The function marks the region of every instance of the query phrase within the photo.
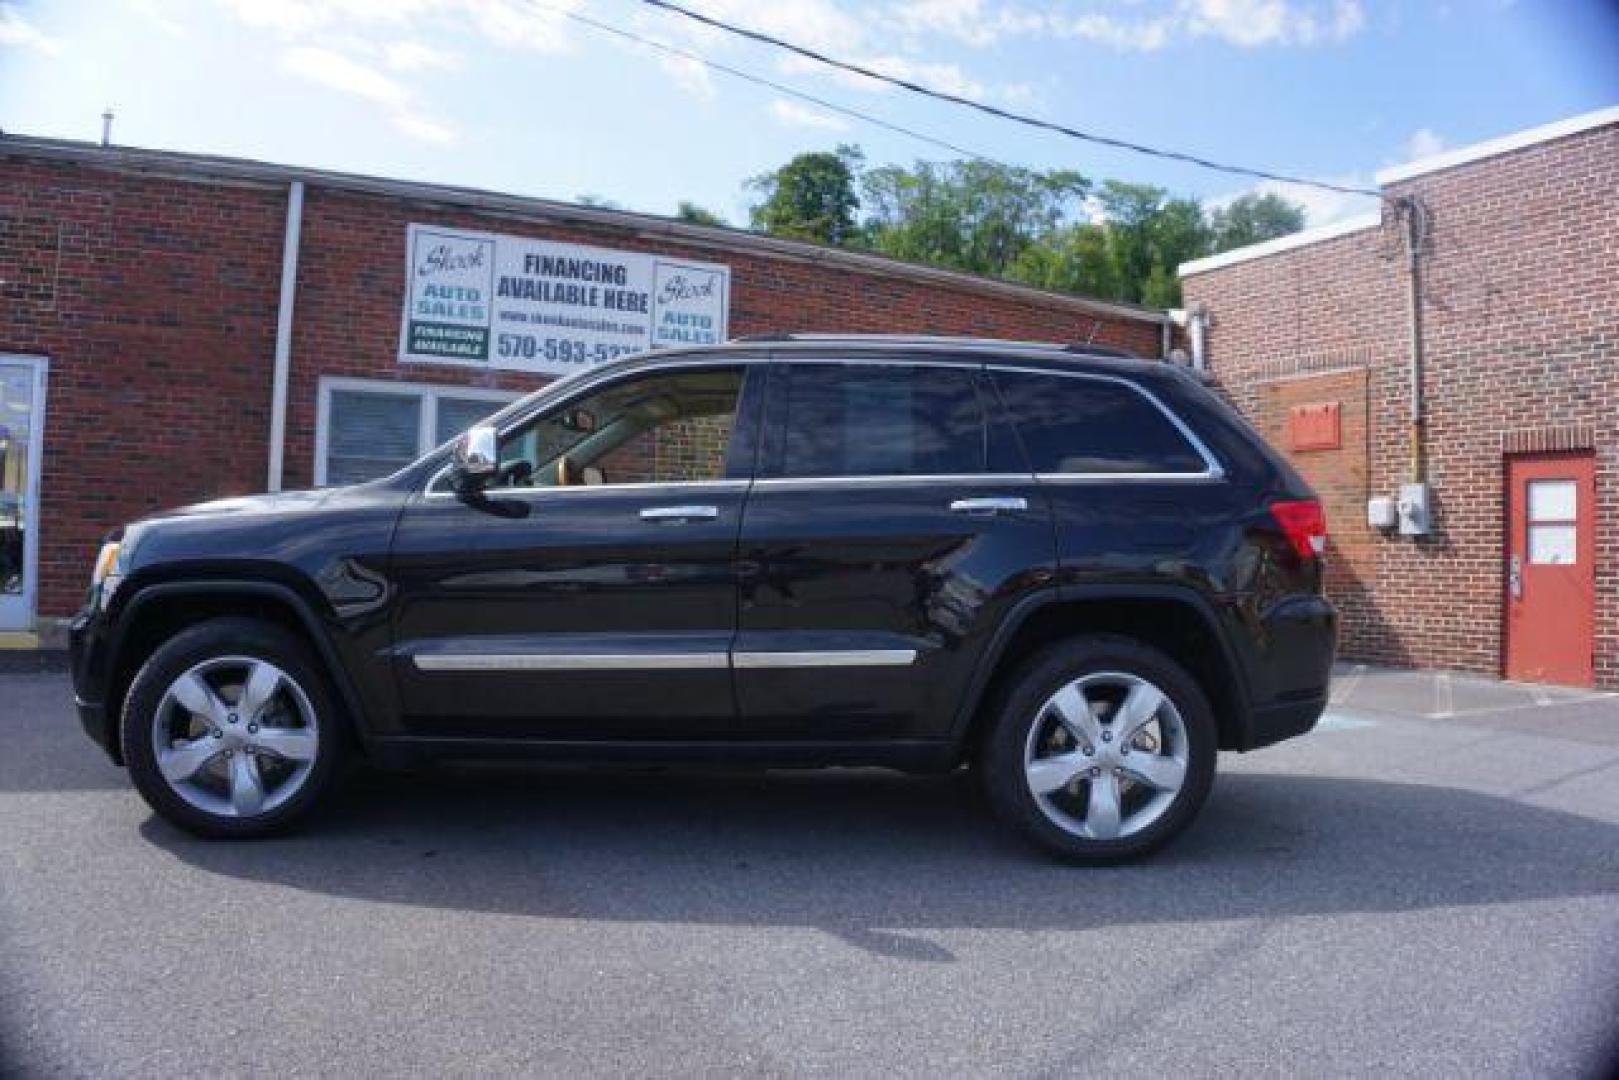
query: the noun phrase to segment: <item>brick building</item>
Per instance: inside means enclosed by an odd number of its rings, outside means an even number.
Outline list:
[[[1105,343],[1160,356],[1170,324],[1165,312],[1075,298],[866,255],[643,215],[483,192],[205,157],[0,136],[0,632],[36,627],[48,631],[79,604],[98,542],[108,529],[153,510],[232,493],[333,482],[386,472],[503,402],[546,381],[516,354],[509,363],[409,359],[405,348],[466,348],[467,294],[457,286],[425,302],[445,316],[439,323],[406,320],[407,237],[441,231],[473,254],[438,260],[453,274],[481,269],[479,250],[570,260],[567,282],[541,283],[537,261],[531,285],[623,304],[624,265],[671,290],[686,269],[713,286],[703,315],[685,319],[671,291],[674,334],[695,326],[711,337],[800,330],[936,333]],[[560,319],[593,335],[611,319]],[[563,337],[564,359],[581,360],[587,344]],[[693,432],[686,454],[702,454],[701,432]],[[490,351],[495,331],[470,331]]]
[[[1329,588],[1344,615],[1342,650],[1348,658],[1619,688],[1619,107],[1381,172],[1383,213],[1182,265],[1187,311],[1202,324],[1202,360],[1215,382],[1324,495],[1332,535]],[[1412,316],[1407,244],[1414,213],[1419,254],[1422,433],[1420,474],[1413,472],[1411,444]],[[1428,532],[1419,536],[1369,524],[1377,496],[1398,501],[1403,486],[1419,478],[1428,484]]]

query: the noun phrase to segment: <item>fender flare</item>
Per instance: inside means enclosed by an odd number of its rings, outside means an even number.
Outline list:
[[[124,603],[112,634],[108,654],[114,664],[122,654],[126,637],[141,609],[158,599],[226,593],[259,595],[272,598],[288,606],[297,616],[354,724],[354,734],[363,740],[368,739],[371,728],[369,711],[354,686],[349,673],[337,653],[323,624],[305,597],[286,584],[247,579],[211,579],[159,582],[144,586]]]
[[[1251,745],[1252,737],[1251,701],[1246,673],[1222,630],[1209,599],[1190,587],[1162,584],[1050,585],[1020,598],[1004,616],[978,660],[952,726],[953,737],[959,741],[966,737],[991,680],[1003,661],[1006,648],[1016,634],[1036,612],[1052,604],[1110,600],[1157,600],[1178,603],[1195,613],[1219,647],[1222,663],[1230,676],[1230,690],[1237,704],[1231,720],[1241,746]]]

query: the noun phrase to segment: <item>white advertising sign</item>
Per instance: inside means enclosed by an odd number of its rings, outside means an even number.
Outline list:
[[[717,343],[727,339],[730,270],[726,265],[410,223],[407,230],[407,280],[399,350],[400,362],[449,363],[560,376],[586,365],[654,348]]]

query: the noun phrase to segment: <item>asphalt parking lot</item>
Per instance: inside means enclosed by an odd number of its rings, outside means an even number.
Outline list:
[[[914,779],[873,771],[757,775],[500,771],[357,777],[320,826],[293,839],[238,845],[197,842],[155,820],[116,770],[80,735],[62,674],[0,674],[0,1072],[28,1075],[907,1074],[1593,1075],[1603,1068],[1619,1018],[1619,698],[1346,668],[1324,728],[1309,738],[1249,756],[1228,755],[1203,819],[1174,847],[1146,864],[1098,870],[1055,866],[999,834],[966,776]]]

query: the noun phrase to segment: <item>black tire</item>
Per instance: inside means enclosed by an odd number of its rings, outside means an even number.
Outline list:
[[[1212,709],[1196,680],[1166,655],[1132,639],[1111,635],[1088,635],[1066,639],[1046,647],[1023,663],[1013,674],[992,706],[991,725],[982,748],[980,776],[993,809],[1001,820],[1033,843],[1062,859],[1080,863],[1113,863],[1141,857],[1165,845],[1189,825],[1208,796],[1215,770],[1217,731]],[[1084,836],[1056,822],[1025,777],[1025,756],[1035,725],[1050,725],[1043,707],[1059,689],[1080,678],[1102,673],[1120,673],[1145,680],[1161,690],[1179,715],[1185,735],[1185,771],[1179,787],[1163,811],[1138,831],[1109,840]]]
[[[279,625],[251,618],[225,617],[202,622],[183,631],[156,649],[138,672],[125,698],[120,724],[123,753],[133,782],[146,803],[165,820],[198,836],[213,839],[248,839],[283,833],[305,820],[339,779],[346,747],[345,719],[335,703],[325,672],[302,641]],[[243,817],[211,812],[183,798],[161,773],[154,739],[154,720],[172,683],[197,665],[223,657],[242,657],[272,662],[299,689],[316,717],[315,756],[300,784],[285,800],[265,811]]]

